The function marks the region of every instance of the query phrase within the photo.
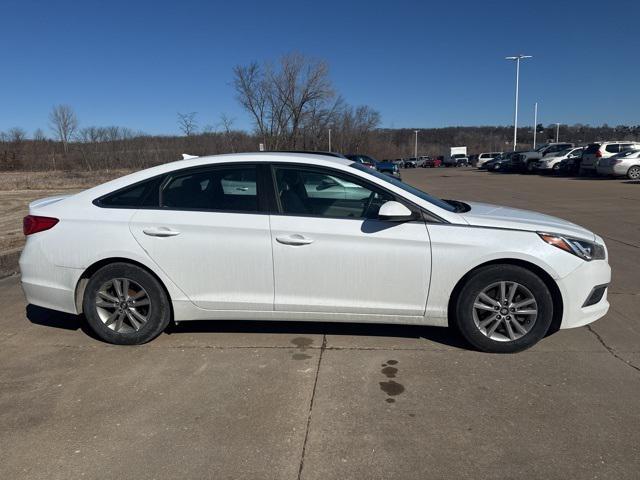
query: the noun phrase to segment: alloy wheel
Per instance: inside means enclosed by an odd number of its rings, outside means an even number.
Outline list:
[[[635,180],[640,179],[640,167],[634,166],[635,167],[631,167],[628,172],[628,177],[633,180]]]
[[[95,305],[98,316],[105,326],[119,333],[130,333],[139,331],[147,322],[151,305],[149,296],[145,289],[135,281],[125,278],[115,278],[106,282],[98,289],[95,299]]]
[[[473,304],[473,319],[476,326],[481,333],[492,340],[504,342],[518,340],[527,334],[534,325],[538,316],[538,306],[535,298],[529,289],[517,282],[501,281],[489,285],[478,294]]]

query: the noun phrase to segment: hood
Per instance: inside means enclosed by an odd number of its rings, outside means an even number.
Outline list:
[[[559,218],[536,212],[496,205],[472,202],[465,202],[471,207],[470,211],[460,214],[470,225],[531,231],[536,232],[556,233],[593,241],[595,237],[594,233],[580,226]]]

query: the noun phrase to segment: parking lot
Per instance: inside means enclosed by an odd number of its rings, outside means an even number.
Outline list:
[[[497,203],[557,215],[592,229],[606,239],[613,271],[609,315],[587,327],[557,332],[523,354],[493,355],[471,351],[454,332],[431,327],[267,322],[197,322],[179,325],[141,348],[106,345],[88,335],[80,318],[25,305],[17,276],[0,280],[0,475],[1,479],[137,478],[400,479],[451,478],[637,478],[640,467],[640,239],[640,182],[599,178],[570,178],[481,172],[471,168],[403,169],[403,180],[444,198]]]

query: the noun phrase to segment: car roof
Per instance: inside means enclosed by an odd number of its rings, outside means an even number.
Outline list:
[[[85,192],[91,191],[107,193],[111,191],[145,179],[179,170],[220,164],[239,163],[285,162],[306,164],[312,166],[323,166],[340,165],[344,167],[354,164],[350,159],[319,154],[284,152],[253,152],[249,153],[239,153],[194,157],[169,162],[123,176],[89,189]]]

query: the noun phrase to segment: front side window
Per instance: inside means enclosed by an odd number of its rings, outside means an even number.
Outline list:
[[[216,168],[191,172],[171,177],[162,190],[161,195],[161,206],[165,208],[202,210],[252,212],[258,211],[257,178],[255,166],[240,166],[227,168]]]
[[[372,186],[336,172],[301,168],[303,167],[275,167],[277,192],[282,213],[296,215],[308,215],[335,218],[370,219],[377,218],[380,206],[387,201],[394,200],[393,196]]]

